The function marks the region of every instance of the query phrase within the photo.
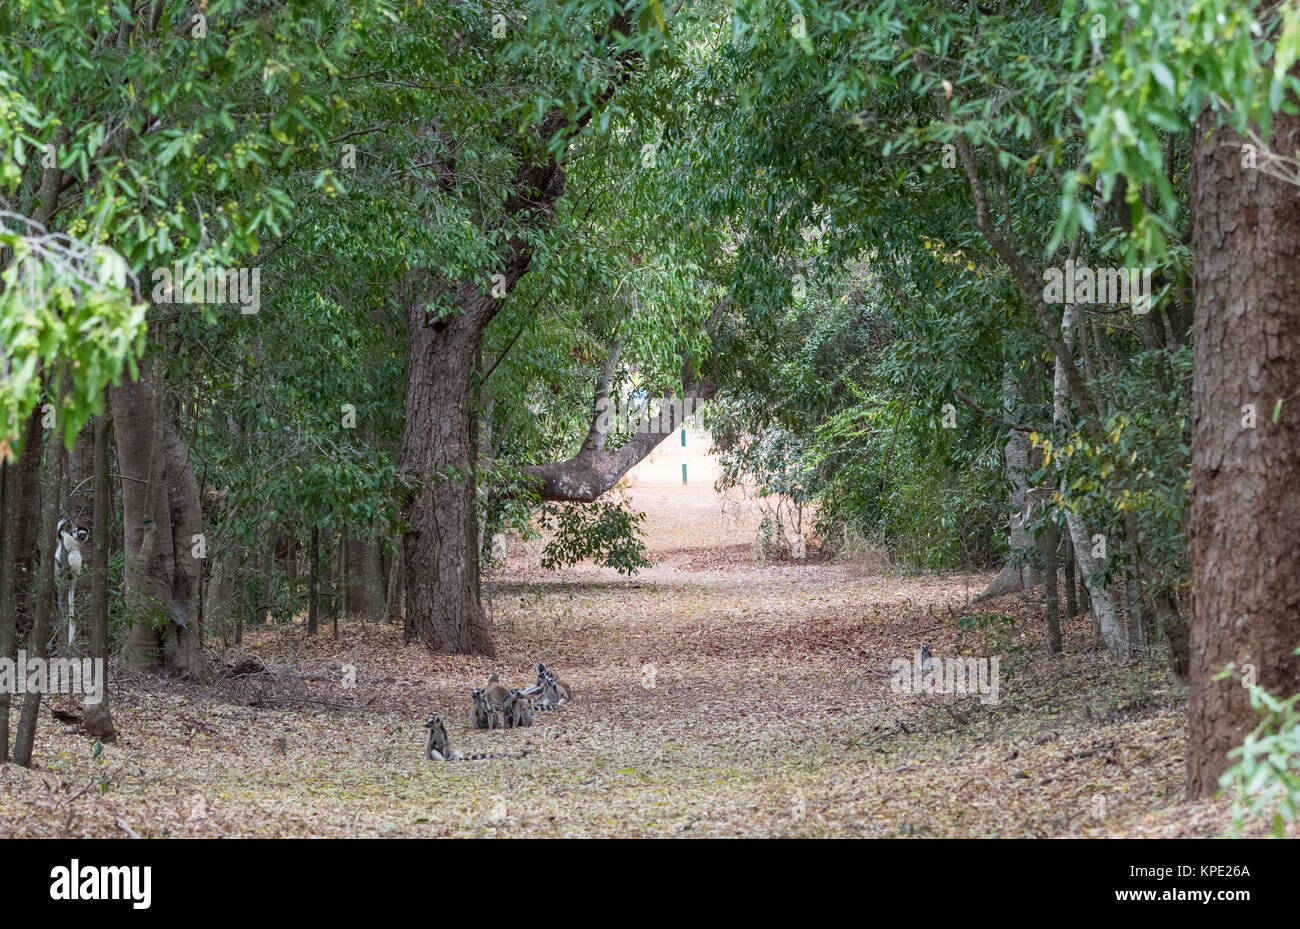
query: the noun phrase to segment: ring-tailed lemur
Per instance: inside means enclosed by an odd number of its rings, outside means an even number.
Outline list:
[[[424,726],[429,730],[425,747],[425,756],[427,760],[444,761],[469,761],[502,758],[523,758],[527,755],[527,750],[517,753],[488,753],[465,755],[451,748],[450,741],[445,727],[439,716],[431,716]]]
[[[506,728],[527,727],[533,725],[533,708],[530,702],[518,688],[512,688],[507,695],[503,710]]]
[[[536,666],[538,682],[523,693],[528,696],[532,696],[537,702],[538,709],[556,709],[568,702],[572,699],[572,693],[567,684],[559,680],[555,673],[539,662]]]
[[[470,713],[472,727],[478,729],[499,729],[504,727],[502,716],[502,708],[490,701],[483,688],[475,688],[473,692],[473,704]]]
[[[922,643],[920,652],[921,662],[921,671],[927,673],[935,669],[935,661],[932,657],[930,647],[928,643]]]
[[[75,597],[76,579],[82,572],[84,565],[82,546],[89,538],[89,531],[83,527],[74,526],[70,519],[64,518],[58,523],[57,530],[58,539],[54,556],[57,571],[68,578],[67,602],[68,634],[69,643],[75,639],[76,626],[75,621]]]
[[[552,709],[562,707],[573,698],[573,694],[568,690],[568,685],[558,678],[552,670],[543,668],[545,672],[545,680],[542,684],[542,706]]]

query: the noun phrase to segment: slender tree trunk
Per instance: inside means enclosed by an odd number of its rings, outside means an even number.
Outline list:
[[[1054,523],[1044,531],[1040,544],[1044,563],[1044,578],[1045,582],[1049,654],[1053,656],[1059,655],[1062,650],[1059,607],[1057,550],[1059,543],[1059,535]]]
[[[1073,546],[1068,533],[1062,534],[1064,558],[1064,572],[1066,603],[1066,618],[1072,618],[1079,614],[1079,607],[1076,596],[1075,571],[1075,563]]]
[[[214,567],[207,585],[207,603],[205,610],[207,628],[218,631],[224,646],[227,640],[232,612],[234,577],[234,558],[228,555],[220,558]]]
[[[1228,764],[1227,751],[1241,744],[1258,719],[1239,680],[1213,678],[1228,664],[1255,670],[1258,684],[1280,698],[1300,692],[1300,657],[1295,654],[1300,603],[1300,492],[1300,222],[1300,200],[1294,187],[1242,164],[1242,138],[1214,127],[1214,114],[1207,108],[1198,121],[1193,159],[1194,271],[1195,312],[1190,535],[1194,598],[1191,624],[1187,772],[1190,797],[1211,796]],[[1278,113],[1273,124],[1272,150],[1289,154],[1300,148],[1300,117]],[[1248,404],[1257,412],[1254,429],[1246,418]]]
[[[319,527],[314,525],[311,530],[310,547],[308,623],[307,632],[309,636],[317,635],[319,622],[318,603],[320,566],[319,549]]]
[[[347,557],[346,530],[342,530],[339,535],[338,568],[338,584],[336,588],[336,607],[333,614],[333,637],[337,642],[340,632],[340,614],[345,614],[347,609],[348,565]]]
[[[0,456],[0,659],[12,659],[16,632],[15,603],[13,585],[14,506],[13,469],[7,460]],[[11,694],[6,690],[0,692],[0,765],[8,761],[10,744],[9,721]]]
[[[1133,655],[1142,655],[1147,647],[1143,635],[1143,626],[1145,611],[1143,607],[1142,582],[1139,573],[1139,555],[1135,539],[1126,534],[1125,545],[1131,565],[1125,573],[1125,590],[1128,613],[1127,633],[1130,650]]]
[[[59,520],[59,506],[58,491],[64,475],[67,453],[59,437],[61,432],[57,429],[50,432],[46,456],[46,479],[41,508],[40,559],[35,591],[35,618],[29,646],[31,658],[47,659],[51,620],[51,601],[55,576],[54,554],[57,543],[57,524]],[[24,696],[14,748],[14,761],[21,766],[30,767],[42,696],[39,692],[28,691]]]
[[[394,624],[401,619],[401,593],[404,588],[402,565],[402,545],[398,544],[395,554],[390,558],[390,562],[385,610],[385,621],[389,624]]]
[[[90,658],[106,673],[101,701],[96,703],[86,702],[84,706],[84,729],[105,742],[115,740],[115,728],[112,718],[106,677],[109,659],[108,626],[108,590],[109,514],[112,493],[109,481],[108,416],[107,410],[95,418],[93,433],[93,507],[90,610],[89,619]]]
[[[13,544],[10,549],[13,559],[13,598],[15,623],[19,632],[29,631],[33,621],[32,587],[36,573],[42,491],[40,480],[44,440],[41,422],[44,413],[39,405],[28,419],[25,430],[22,451],[16,462],[10,464],[9,491],[12,498]]]
[[[1010,556],[1007,563],[978,599],[987,599],[1005,594],[1034,588],[1044,579],[1029,557],[1036,546],[1034,540],[1024,526],[1026,495],[1029,488],[1029,450],[1027,436],[1016,430],[1010,430],[1004,448],[1005,471],[1010,487],[1007,503],[1010,513],[1008,528]],[[1004,411],[1009,418],[1014,415],[1017,395],[1016,385],[1008,366],[1004,375],[1002,390]]]
[[[1081,517],[1070,509],[1064,509],[1063,513],[1084,582],[1089,590],[1094,619],[1100,629],[1103,642],[1108,652],[1118,660],[1128,657],[1128,643],[1121,626],[1112,593],[1102,580],[1100,573],[1102,566],[1092,553],[1092,539]],[[1064,429],[1069,422],[1067,406],[1069,396],[1065,361],[1058,357],[1056,361],[1054,383],[1054,421],[1058,429]],[[1076,304],[1066,303],[1062,317],[1061,330],[1065,351],[1071,351],[1075,340],[1077,313]]]

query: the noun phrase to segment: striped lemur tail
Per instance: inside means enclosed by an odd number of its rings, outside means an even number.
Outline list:
[[[517,753],[487,753],[464,755],[451,747],[449,738],[444,724],[438,716],[431,716],[424,726],[428,731],[425,748],[425,756],[427,760],[446,761],[471,761],[501,758],[523,758],[527,755],[527,750]]]

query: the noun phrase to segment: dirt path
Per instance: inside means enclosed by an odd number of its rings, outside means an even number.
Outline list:
[[[428,655],[419,647],[403,648],[396,628],[348,623],[342,641],[306,637],[301,625],[252,635],[245,647],[276,672],[235,678],[204,689],[123,677],[114,696],[123,737],[94,758],[94,744],[46,717],[37,744],[38,771],[0,766],[0,835],[319,835],[984,836],[1217,834],[1225,825],[1225,804],[1182,803],[1184,695],[1161,668],[1109,666],[1093,655],[1087,618],[1069,624],[1067,658],[1051,663],[1040,653],[1042,603],[1015,596],[983,606],[986,627],[957,627],[988,575],[862,577],[829,563],[754,564],[748,544],[758,515],[712,494],[708,463],[688,441],[690,485],[680,487],[680,447],[663,450],[632,477],[631,500],[645,512],[655,567],[632,579],[587,566],[552,575],[533,570],[521,544],[493,585],[497,659]],[[523,685],[539,660],[558,669],[577,691],[577,701],[527,730],[473,732],[465,722],[469,691],[494,670]],[[924,639],[939,656],[999,655],[1004,678],[996,705],[969,695],[894,694],[888,676],[891,660],[910,657]],[[422,723],[432,711],[446,717],[455,747],[467,752],[528,750],[526,759],[438,765],[421,760]],[[348,664],[357,668],[354,688],[342,682]]]

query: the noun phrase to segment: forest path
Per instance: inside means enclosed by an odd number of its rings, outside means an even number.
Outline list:
[[[977,607],[966,606],[990,575],[861,576],[841,565],[816,560],[755,565],[749,546],[758,514],[714,496],[704,461],[681,489],[679,449],[664,449],[631,481],[632,504],[643,511],[654,567],[631,579],[587,565],[552,574],[533,569],[521,543],[492,584],[498,657],[430,656],[419,646],[403,647],[398,628],[346,622],[340,642],[327,632],[309,640],[301,625],[256,632],[225,663],[256,654],[271,671],[200,688],[126,677],[113,698],[122,738],[95,759],[92,742],[46,717],[38,737],[39,771],[0,766],[0,835],[140,835],[502,836],[1017,836],[1218,834],[1225,822],[1225,804],[1183,803],[1184,695],[1161,667],[1108,665],[1092,652],[1090,622],[1082,616],[1067,625],[1067,658],[1050,662],[1043,654],[1042,597],[1013,596]],[[486,732],[467,727],[469,692],[495,670],[520,687],[531,683],[536,660],[555,668],[576,690],[575,702],[526,729]],[[983,705],[976,696],[891,693],[890,660],[911,657],[924,639],[938,655],[1000,655],[1004,679],[997,704]],[[454,746],[466,753],[529,751],[525,759],[437,765],[421,759],[424,719],[435,711],[446,718]],[[957,619],[977,611],[993,619],[958,638]],[[356,666],[356,687],[341,684],[344,665]]]

